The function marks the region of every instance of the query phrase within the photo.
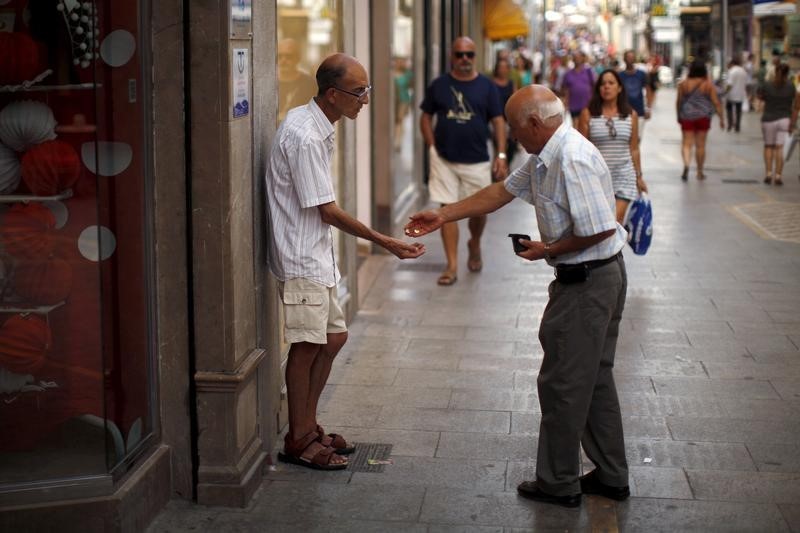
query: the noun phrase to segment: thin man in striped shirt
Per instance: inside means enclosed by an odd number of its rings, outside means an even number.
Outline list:
[[[370,229],[337,206],[330,169],[334,145],[334,123],[343,116],[354,120],[363,106],[369,103],[370,86],[366,70],[354,57],[335,53],[323,61],[315,74],[319,93],[305,105],[290,110],[278,129],[271,151],[266,176],[266,186],[271,234],[269,245],[269,266],[279,282],[279,291],[283,304],[285,341],[291,344],[286,371],[289,426],[280,460],[320,470],[339,470],[347,467],[346,455],[355,451],[341,435],[326,433],[317,423],[316,414],[318,401],[329,376],[333,360],[347,340],[347,329],[343,313],[337,302],[336,285],[340,277],[335,261],[331,226],[378,244],[401,259],[416,258],[426,252],[423,245],[393,238]]]

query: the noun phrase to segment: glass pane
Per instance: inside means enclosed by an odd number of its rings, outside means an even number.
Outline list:
[[[394,28],[392,45],[393,61],[393,78],[394,124],[393,139],[394,147],[393,170],[393,184],[394,198],[399,199],[404,191],[411,185],[413,177],[415,112],[413,89],[413,36],[414,32],[413,15],[413,0],[395,0]]]
[[[108,473],[152,428],[149,399],[150,376],[147,321],[148,289],[146,285],[144,184],[145,152],[138,30],[139,16],[137,2],[37,1],[6,3],[1,14],[9,32],[0,33],[0,177],[0,397],[0,484]]]

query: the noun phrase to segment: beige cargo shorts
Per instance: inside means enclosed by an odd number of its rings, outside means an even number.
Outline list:
[[[307,342],[317,344],[327,344],[327,334],[347,332],[347,328],[343,311],[339,305],[336,286],[328,287],[310,280],[302,278],[294,278],[279,283],[278,288],[283,305],[284,321],[284,339],[286,343]]]

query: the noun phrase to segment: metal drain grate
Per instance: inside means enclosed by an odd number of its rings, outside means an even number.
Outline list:
[[[356,472],[383,473],[386,464],[369,464],[370,460],[384,461],[390,458],[392,448],[392,444],[374,443],[354,443],[356,450],[349,458],[349,463],[348,470]]]

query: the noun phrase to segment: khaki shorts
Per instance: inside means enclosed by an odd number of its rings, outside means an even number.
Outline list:
[[[344,314],[338,303],[338,299],[336,285],[330,288],[304,278],[295,278],[279,283],[278,288],[283,305],[284,317],[284,339],[286,343],[307,342],[317,344],[327,344],[327,334],[347,332]]]
[[[491,161],[471,164],[465,163],[453,163],[440,157],[434,147],[430,147],[430,169],[429,192],[431,201],[443,204],[452,204],[473,194],[491,183]]]

